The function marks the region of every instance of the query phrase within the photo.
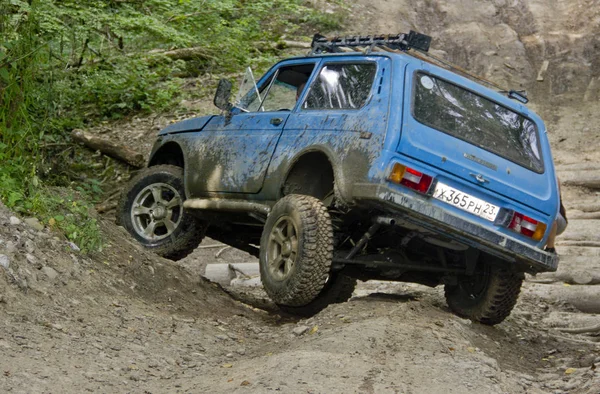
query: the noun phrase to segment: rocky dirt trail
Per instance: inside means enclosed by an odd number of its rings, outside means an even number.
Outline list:
[[[447,309],[441,289],[398,283],[376,282],[361,283],[349,303],[332,305],[311,319],[297,319],[279,314],[261,289],[253,269],[257,261],[245,254],[207,239],[196,252],[177,264],[145,252],[120,228],[114,226],[111,213],[99,218],[107,245],[102,252],[85,256],[49,229],[19,217],[0,206],[0,392],[31,393],[131,392],[136,393],[189,392],[223,393],[238,392],[267,393],[600,393],[600,330],[576,334],[562,331],[569,328],[594,328],[600,324],[600,184],[597,173],[600,168],[598,97],[600,87],[597,42],[600,23],[598,1],[501,0],[481,2],[359,0],[352,5],[355,17],[347,31],[392,32],[413,29],[433,34],[437,53],[487,77],[512,86],[525,86],[532,94],[532,107],[546,120],[570,221],[558,245],[561,261],[559,271],[527,278],[514,313],[504,322],[492,328],[458,318]],[[157,130],[172,121],[211,112],[208,99],[181,103],[179,113],[127,120],[95,128],[90,131],[120,141],[146,153]],[[190,88],[212,82],[200,79],[190,81]],[[201,278],[205,272],[226,287]],[[228,269],[230,264],[247,273]]]
[[[191,272],[200,268],[193,261],[252,265],[256,261],[231,248],[213,257],[222,247],[212,240],[179,265],[144,252],[106,219],[101,220],[108,244],[101,253],[85,257],[47,229],[33,228],[0,206],[0,258],[3,267],[0,282],[2,323],[0,327],[0,391],[19,393],[46,392],[76,393],[85,392],[200,392],[415,393],[539,393],[550,392],[597,393],[600,381],[594,365],[600,362],[600,349],[592,337],[562,333],[552,328],[576,313],[573,306],[541,296],[534,291],[537,284],[526,284],[518,306],[507,321],[495,327],[482,326],[452,315],[447,308],[440,290],[414,285],[379,282],[362,283],[350,302],[331,306],[311,319],[296,319],[278,314],[260,287],[243,286],[249,280],[238,272],[229,279],[237,285],[227,289],[232,298],[218,286]]]

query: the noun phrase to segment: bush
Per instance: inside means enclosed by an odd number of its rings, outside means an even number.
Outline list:
[[[271,43],[286,35],[313,28],[331,28],[338,25],[339,18],[324,15],[319,11],[306,6],[302,0],[178,0],[137,0],[125,1],[103,0],[10,0],[0,3],[0,197],[11,209],[39,216],[47,222],[54,218],[54,225],[74,240],[97,231],[96,224],[81,211],[73,212],[73,207],[88,206],[78,201],[58,202],[39,180],[41,169],[53,151],[47,147],[69,143],[69,132],[74,128],[135,113],[166,110],[177,102],[182,89],[183,76],[237,71],[252,60],[254,67],[262,67],[273,62],[278,55]],[[174,60],[165,55],[166,51],[188,47],[197,48],[196,55],[184,60]],[[63,211],[62,221],[50,215],[57,209]],[[96,186],[86,198],[97,197],[99,190]],[[91,236],[89,243],[89,250],[98,246]],[[77,219],[70,223],[68,214]],[[62,179],[59,175],[47,179]]]

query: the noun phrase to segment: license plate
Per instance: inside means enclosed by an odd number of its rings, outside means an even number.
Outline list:
[[[500,208],[483,200],[479,199],[445,184],[438,181],[432,197],[454,206],[460,209],[481,217],[490,221],[494,221],[495,220]]]

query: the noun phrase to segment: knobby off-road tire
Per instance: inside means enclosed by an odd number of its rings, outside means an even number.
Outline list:
[[[503,321],[511,312],[517,301],[524,277],[523,273],[515,272],[499,267],[487,264],[480,264],[474,275],[470,277],[459,277],[457,285],[445,285],[445,296],[450,309],[458,315],[488,325],[494,325]]]
[[[185,193],[183,181],[183,169],[179,167],[170,165],[160,165],[145,169],[133,178],[126,187],[122,195],[117,208],[117,224],[121,225],[138,241],[147,249],[163,257],[173,260],[179,260],[191,253],[203,239],[205,231],[204,225],[183,208]]]
[[[338,274],[330,276],[330,277],[323,289],[315,299],[306,305],[297,307],[282,305],[278,305],[283,312],[293,315],[305,317],[309,317],[314,315],[321,311],[331,304],[342,303],[348,301],[352,296],[357,284],[357,280],[342,274]]]
[[[276,304],[292,307],[299,307],[311,303],[321,292],[325,286],[329,275],[333,256],[333,231],[329,213],[321,201],[313,197],[293,194],[284,197],[277,202],[268,217],[262,233],[260,249],[260,268],[261,280],[268,295]]]

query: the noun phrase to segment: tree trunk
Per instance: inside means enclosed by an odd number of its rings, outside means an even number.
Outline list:
[[[111,141],[103,139],[93,135],[93,134],[84,132],[83,130],[76,129],[72,131],[71,136],[74,141],[82,143],[87,147],[93,150],[97,150],[111,157],[125,162],[134,167],[139,168],[143,167],[146,164],[142,154],[127,147],[118,145]]]

